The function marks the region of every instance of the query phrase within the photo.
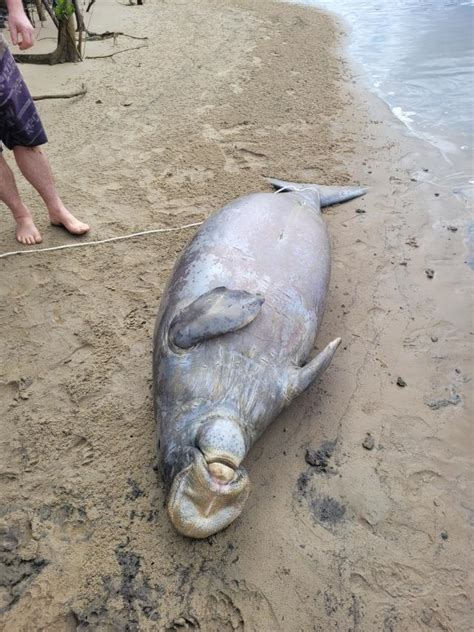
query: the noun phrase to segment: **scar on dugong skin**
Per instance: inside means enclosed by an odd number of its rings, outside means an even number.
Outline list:
[[[162,297],[155,330],[153,369],[155,415],[159,426],[159,460],[168,495],[167,505],[169,517],[178,531],[189,537],[204,538],[228,526],[241,512],[249,493],[250,483],[242,462],[252,445],[277,415],[327,369],[340,342],[338,337],[313,359],[309,358],[323,316],[330,275],[330,241],[320,208],[364,195],[366,189],[355,187],[333,187],[269,180],[278,193],[255,193],[239,198],[213,214],[199,229],[178,260]]]

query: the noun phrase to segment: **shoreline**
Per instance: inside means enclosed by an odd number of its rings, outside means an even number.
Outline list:
[[[254,447],[247,461],[253,490],[241,518],[224,532],[203,542],[186,541],[174,532],[165,515],[161,481],[154,471],[154,426],[150,394],[152,329],[160,295],[175,259],[192,233],[160,236],[103,247],[15,257],[3,261],[6,297],[0,318],[8,342],[0,357],[0,382],[4,415],[1,504],[7,508],[2,527],[13,535],[9,569],[24,579],[6,587],[3,598],[17,600],[2,617],[9,630],[84,630],[178,630],[186,627],[207,630],[385,630],[467,629],[469,624],[468,525],[472,399],[468,309],[470,270],[463,262],[461,234],[446,229],[458,212],[450,195],[437,188],[437,157],[405,136],[377,98],[354,83],[350,63],[343,55],[339,25],[318,9],[270,2],[200,0],[176,5],[152,1],[139,8],[105,2],[95,8],[93,31],[116,29],[136,35],[150,34],[148,48],[67,68],[24,68],[32,92],[73,87],[84,80],[89,92],[83,99],[38,104],[50,138],[47,150],[66,201],[94,226],[90,239],[196,222],[237,195],[266,188],[264,175],[325,184],[361,183],[371,188],[365,197],[325,212],[333,246],[333,270],[327,308],[317,347],[342,334],[343,343],[326,375],[282,414]],[[22,182],[21,189],[39,221],[46,247],[76,241],[47,226],[37,200]],[[319,449],[327,443],[333,446],[322,471],[305,462],[306,449]],[[6,214],[0,229],[0,251],[13,250],[13,231]],[[94,55],[116,51],[111,42],[94,43]],[[362,447],[368,432],[374,440],[373,450]],[[106,13],[113,4],[113,24]]]
[[[392,15],[377,11],[365,16],[364,22],[358,24],[357,17],[347,3],[342,3],[341,9],[322,0],[285,0],[328,11],[348,34],[344,48],[345,56],[351,61],[352,73],[361,88],[365,88],[387,104],[392,114],[401,122],[406,135],[415,137],[434,148],[444,162],[447,177],[443,183],[465,204],[472,204],[472,161],[468,152],[469,139],[466,137],[468,128],[464,128],[464,136],[459,128],[454,129],[451,116],[444,120],[436,120],[433,112],[427,113],[428,105],[423,108],[422,104],[408,101],[405,84],[411,80],[407,74],[409,61],[413,64],[416,79],[420,80],[420,60],[409,51],[403,65],[396,61],[392,72],[402,74],[401,85],[399,80],[393,85],[385,78],[381,67],[374,57],[377,51],[388,64],[390,57],[390,52],[381,53],[380,44],[390,33],[383,31],[379,34],[379,40],[372,54],[364,48],[365,36],[362,40],[362,29],[366,37],[375,30],[374,20],[384,20],[390,21],[390,17],[397,19],[402,15],[396,12]],[[434,104],[440,96],[433,93],[431,99]],[[424,62],[433,63],[432,52]],[[403,35],[399,33],[399,46],[404,42]],[[389,43],[389,51],[396,56],[396,47],[392,50]],[[441,132],[436,129],[440,126],[449,128]],[[405,33],[409,37],[411,28],[407,28]],[[461,88],[461,99],[466,97]],[[374,17],[380,13],[380,18]]]

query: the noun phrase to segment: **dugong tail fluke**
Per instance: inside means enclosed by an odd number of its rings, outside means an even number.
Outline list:
[[[300,191],[303,193],[308,192],[317,193],[319,196],[320,206],[324,207],[341,203],[364,195],[368,190],[367,188],[351,186],[346,186],[336,187],[320,185],[308,183],[301,183],[291,182],[267,177],[267,181],[270,182],[275,189],[283,191]]]

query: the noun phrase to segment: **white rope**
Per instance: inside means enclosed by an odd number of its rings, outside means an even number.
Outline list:
[[[112,242],[124,240],[151,234],[173,232],[184,230],[202,225],[204,222],[203,221],[180,226],[182,227],[154,229],[143,231],[122,236],[114,237],[101,240],[77,243],[45,248],[29,248],[22,250],[12,251],[0,254],[0,258],[4,258],[16,255],[25,254],[30,254],[55,251],[81,247],[99,245]],[[273,192],[277,194],[283,191],[288,191],[288,187],[283,187]],[[296,191],[299,192],[313,189],[309,187],[305,187]]]
[[[56,251],[74,248],[79,248],[87,246],[93,246],[118,241],[153,234],[160,233],[175,232],[199,226],[203,224],[203,221],[189,224],[180,227],[155,229],[134,233],[122,236],[114,237],[96,241],[92,241],[77,243],[45,248],[37,248],[13,251],[0,254],[0,258],[4,258],[15,255],[24,254],[32,254],[36,253]]]

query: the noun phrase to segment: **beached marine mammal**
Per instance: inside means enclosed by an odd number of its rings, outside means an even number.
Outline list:
[[[212,215],[199,229],[178,260],[162,297],[154,336],[154,393],[155,413],[159,427],[159,455],[162,474],[169,491],[167,505],[170,518],[176,529],[188,537],[206,537],[226,527],[240,514],[249,493],[249,479],[241,463],[252,445],[279,412],[327,368],[340,342],[338,337],[312,360],[308,360],[323,315],[330,274],[330,243],[326,227],[320,213],[321,207],[342,202],[364,194],[366,189],[351,187],[329,187],[270,180],[274,187],[286,192],[252,194],[237,199]]]

